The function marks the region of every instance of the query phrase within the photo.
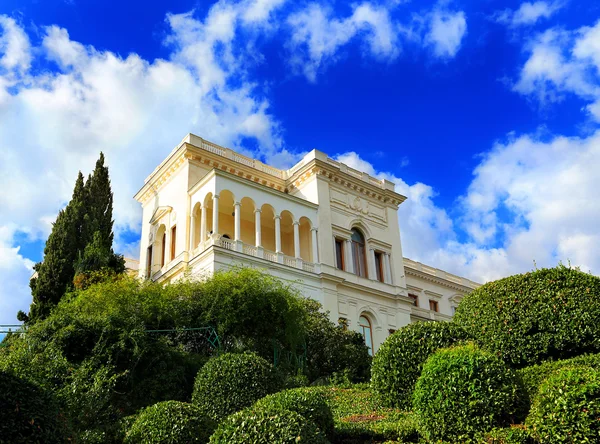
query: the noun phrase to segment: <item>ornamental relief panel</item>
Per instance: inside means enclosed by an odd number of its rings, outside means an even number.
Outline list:
[[[330,200],[333,208],[339,208],[364,217],[380,223],[387,223],[385,208],[374,203],[362,197],[349,194],[334,188],[330,188]]]

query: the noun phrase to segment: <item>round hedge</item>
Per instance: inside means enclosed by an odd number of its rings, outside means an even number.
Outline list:
[[[414,386],[421,372],[422,367],[427,358],[440,348],[446,348],[467,337],[465,332],[454,324],[446,322],[419,322],[403,327],[388,337],[374,357],[372,368],[372,388],[384,405],[408,410],[411,406]]]
[[[429,358],[423,366],[422,373],[416,384],[413,399],[413,407],[425,434],[428,439],[442,439],[460,442],[473,438],[476,434],[488,431],[494,427],[507,423],[511,415],[515,414],[519,407],[519,397],[521,391],[514,373],[499,358],[488,352],[478,349],[472,343],[438,351]]]
[[[600,278],[562,265],[555,268],[540,270],[487,283],[467,295],[460,304],[454,319],[479,345],[497,354],[513,367],[522,367],[539,363],[543,361],[567,358],[588,352],[600,351]]]
[[[222,422],[210,439],[210,443],[227,444],[244,444],[248,443],[259,444],[295,444],[299,443],[322,444],[328,444],[327,439],[315,424],[297,413],[286,410],[275,412],[260,410],[245,410],[232,415]]]
[[[215,428],[215,422],[203,415],[198,407],[187,403],[176,401],[163,401],[155,404],[142,410],[126,434],[124,444],[135,444],[139,443],[152,444],[202,443],[207,443]]]
[[[584,443],[600,442],[600,371],[589,367],[573,367],[560,370],[543,382],[535,398],[529,415],[526,422],[530,428],[534,437],[540,444],[551,443]]]
[[[284,391],[269,395],[261,399],[254,405],[253,409],[274,412],[285,410],[296,412],[308,420],[313,421],[325,435],[331,437],[334,429],[334,421],[331,409],[324,395],[316,391],[299,388]]]
[[[43,443],[63,443],[68,441],[69,434],[65,418],[61,413],[54,398],[42,388],[33,383],[20,378],[8,371],[0,371],[0,441],[14,444],[38,442]]]
[[[282,382],[272,365],[264,359],[252,353],[235,354],[227,353],[211,359],[199,371],[195,380],[192,401],[199,408],[201,412],[209,417],[218,421],[231,414],[250,406],[259,399],[280,389]]]

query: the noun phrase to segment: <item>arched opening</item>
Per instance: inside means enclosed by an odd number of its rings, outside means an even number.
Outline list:
[[[203,239],[201,239],[201,226],[202,210],[201,205],[198,201],[194,207],[192,211],[193,222],[193,226],[191,226],[191,232],[192,240],[191,244],[192,246],[192,250],[196,248]]]
[[[352,257],[354,266],[355,274],[362,277],[367,277],[367,271],[366,252],[365,239],[361,231],[354,227],[351,231],[351,235]]]
[[[254,201],[248,197],[243,197],[241,201],[240,234],[240,238],[242,242],[248,245],[255,245],[256,233],[255,214],[254,216],[255,205]]]
[[[229,190],[224,190],[219,193],[219,207],[218,230],[218,234],[222,236],[227,235],[229,239],[234,239],[234,196]]]
[[[294,247],[294,231],[293,222],[294,222],[293,215],[289,211],[285,210],[281,213],[281,244],[282,254],[293,257],[295,256]]]
[[[314,258],[315,256],[314,252],[312,252],[312,236],[311,229],[312,225],[310,221],[307,217],[301,217],[299,221],[300,223],[299,227],[300,243],[300,256],[304,261],[311,262],[315,262]]]
[[[363,336],[366,345],[368,349],[369,355],[373,356],[373,346],[372,329],[372,325],[368,317],[363,313],[359,318],[359,331]]]
[[[166,261],[166,228],[164,224],[161,224],[157,230],[154,244],[153,253],[153,265],[156,270],[156,268],[160,269],[165,265]]]
[[[206,223],[205,232],[203,233],[202,240],[206,240],[213,232],[213,193],[208,193],[205,197],[203,207],[203,211],[206,213],[205,218]]]
[[[268,204],[264,204],[261,208],[261,240],[263,248],[268,251],[275,252],[275,220],[274,222],[275,213],[274,208]]]

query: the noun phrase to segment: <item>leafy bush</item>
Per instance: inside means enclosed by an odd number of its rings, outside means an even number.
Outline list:
[[[0,371],[0,441],[15,444],[36,442],[51,443],[58,443],[67,442],[69,435],[65,418],[61,413],[54,398],[40,387],[30,382],[15,376],[12,372]]]
[[[588,366],[596,368],[600,368],[600,354],[588,354],[569,359],[554,361],[548,361],[541,364],[523,368],[517,371],[522,381],[527,394],[527,399],[531,402],[537,393],[540,386],[544,380],[557,371],[565,367],[582,366]]]
[[[233,413],[250,406],[259,399],[278,390],[282,386],[282,381],[270,363],[253,353],[246,353],[240,354],[228,353],[209,360],[198,373],[195,381],[192,402],[197,405],[202,413],[216,420],[220,420]]]
[[[301,389],[295,389],[287,390],[266,396],[254,404],[253,410],[263,410],[273,412],[278,412],[284,410],[292,411],[315,423],[326,436],[332,436],[334,427],[333,415],[325,397],[321,393],[308,389]]]
[[[351,382],[365,382],[369,379],[372,359],[361,334],[336,325],[330,321],[328,314],[323,312],[321,304],[311,299],[303,299],[302,303],[307,313],[305,324],[306,345],[307,355],[306,372],[310,381],[329,378],[335,374],[342,374]]]
[[[535,398],[529,415],[526,422],[530,428],[534,438],[542,444],[549,443],[569,443],[598,442],[600,438],[600,377],[600,371],[589,367],[567,367],[550,376],[547,380],[542,383]]]
[[[413,390],[423,365],[429,356],[439,349],[451,346],[457,342],[466,338],[466,333],[460,328],[451,323],[443,322],[418,322],[401,328],[386,339],[375,356],[372,368],[372,388],[386,406],[407,409],[411,407]]]
[[[285,410],[278,412],[256,410],[245,410],[232,415],[222,422],[210,439],[210,443],[237,444],[253,443],[258,444],[294,444],[299,443],[324,444],[328,442],[324,435],[312,421],[307,420],[297,413]]]
[[[475,434],[489,430],[493,427],[506,424],[511,416],[518,411],[520,391],[515,374],[499,358],[488,352],[477,349],[472,343],[438,351],[427,360],[415,387],[413,402],[414,410],[428,439],[465,440],[473,438]]]
[[[534,442],[527,430],[521,427],[510,427],[506,428],[495,428],[491,431],[485,434],[477,441],[485,444],[533,444]]]
[[[201,411],[194,405],[176,401],[165,401],[146,408],[141,412],[127,433],[125,439],[125,444],[136,444],[140,443],[151,444],[207,443],[215,428],[215,423],[203,415]]]
[[[512,366],[522,367],[539,363],[543,361],[567,358],[590,352],[600,352],[600,278],[560,264],[557,268],[539,270],[521,275],[517,275],[485,284],[467,295],[459,305],[454,321],[468,332],[470,336],[484,348],[494,352]]]

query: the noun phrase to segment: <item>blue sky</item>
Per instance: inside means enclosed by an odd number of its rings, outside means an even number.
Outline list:
[[[400,207],[400,226],[405,255],[481,282],[534,268],[568,261],[598,275],[600,268],[600,204],[595,196],[600,183],[600,3],[591,1],[432,1],[294,2],[279,0],[149,2],[4,0],[0,5],[0,216],[0,323],[14,322],[14,313],[30,305],[28,282],[32,264],[42,258],[43,246],[57,212],[68,201],[78,169],[89,174],[100,150],[105,152],[113,180],[117,249],[127,255],[137,255],[141,211],[132,197],[147,175],[189,131],[280,167],[288,167],[314,147],[355,167],[394,181],[408,200]]]

